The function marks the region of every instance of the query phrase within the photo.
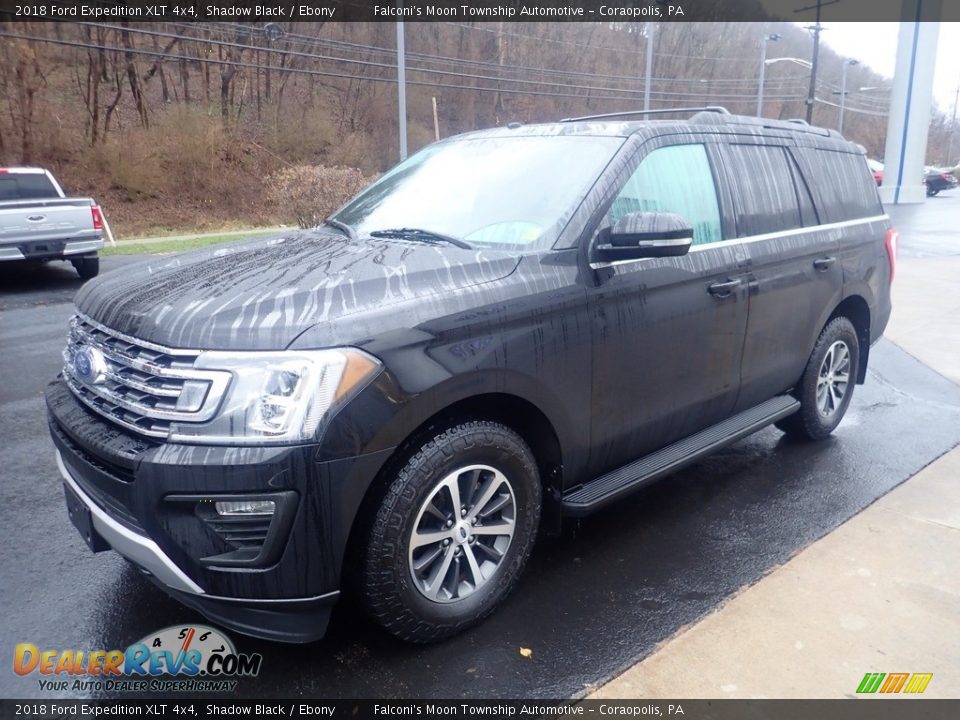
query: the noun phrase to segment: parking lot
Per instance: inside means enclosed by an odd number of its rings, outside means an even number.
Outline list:
[[[568,524],[560,540],[540,542],[517,590],[491,620],[451,641],[426,647],[404,645],[373,628],[345,601],[337,608],[327,640],[307,646],[286,646],[233,635],[239,650],[264,654],[260,677],[241,681],[237,693],[244,696],[391,697],[554,697],[579,695],[650,653],[657,644],[706,613],[960,443],[960,388],[885,339],[873,349],[867,385],[857,388],[851,409],[832,440],[818,444],[793,443],[769,428],[587,520]],[[172,623],[204,622],[197,614],[163,595],[113,553],[92,556],[68,521],[43,410],[42,388],[56,375],[73,293],[81,284],[70,266],[62,263],[34,269],[0,266],[0,432],[4,441],[0,517],[9,539],[0,576],[13,580],[0,587],[3,637],[47,648],[118,649]],[[901,231],[902,260],[960,254],[960,193],[954,192],[894,214]],[[22,678],[0,672],[0,694],[6,697],[41,697],[35,678]],[[104,272],[140,258],[105,257]]]

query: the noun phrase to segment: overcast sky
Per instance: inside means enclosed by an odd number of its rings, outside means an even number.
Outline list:
[[[899,23],[885,23],[823,22],[825,29],[821,37],[823,42],[842,55],[859,60],[887,78],[894,75]],[[940,27],[934,83],[934,97],[941,110],[949,115],[953,110],[954,100],[957,87],[960,82],[960,23],[940,23]],[[948,2],[956,2],[959,0],[944,0]]]

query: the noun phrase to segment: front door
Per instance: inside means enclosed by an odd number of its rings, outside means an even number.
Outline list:
[[[744,253],[738,242],[725,242],[713,160],[716,151],[704,142],[662,146],[644,151],[642,159],[620,188],[599,228],[611,226],[626,213],[659,211],[680,214],[694,227],[694,246],[683,257],[647,259],[595,266],[599,284],[589,292],[593,322],[592,416],[591,465],[594,472],[600,474],[725,418],[732,411],[739,388],[741,355],[747,320],[747,282]]]

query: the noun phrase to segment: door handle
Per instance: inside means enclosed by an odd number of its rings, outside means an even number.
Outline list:
[[[722,299],[730,296],[743,283],[742,279],[735,279],[722,282],[714,283],[708,286],[708,292],[718,298]]]
[[[814,261],[813,264],[815,269],[821,272],[828,270],[836,261],[836,257],[826,257],[824,258],[820,258]]]

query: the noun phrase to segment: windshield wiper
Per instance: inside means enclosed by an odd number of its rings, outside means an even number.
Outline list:
[[[346,234],[349,238],[354,239],[357,237],[355,230],[347,224],[333,218],[328,218],[324,220],[323,224],[337,229]]]
[[[419,239],[434,242],[438,241],[447,243],[463,249],[474,249],[470,244],[461,239],[432,231],[418,228],[394,228],[371,231],[369,235],[380,238],[393,238],[414,240]]]

